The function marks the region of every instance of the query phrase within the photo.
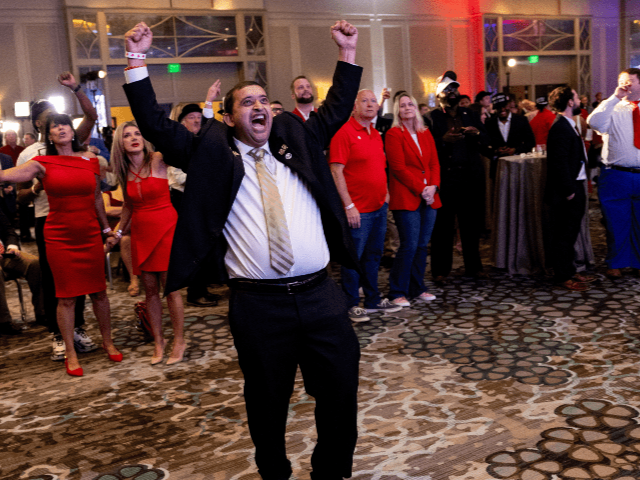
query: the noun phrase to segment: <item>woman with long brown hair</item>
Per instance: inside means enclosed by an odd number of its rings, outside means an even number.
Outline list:
[[[162,307],[160,295],[165,285],[171,247],[177,219],[177,213],[171,204],[167,176],[167,166],[162,159],[162,154],[154,151],[153,146],[143,138],[135,122],[127,122],[119,125],[114,134],[111,156],[112,167],[123,189],[125,201],[118,231],[127,232],[131,229],[131,242],[133,266],[133,273],[140,276],[144,287],[146,304],[149,314],[155,345],[151,362],[154,366],[162,361],[166,344],[162,331]],[[182,361],[186,346],[183,333],[184,317],[182,297],[178,290],[167,294],[167,302],[174,332],[173,350],[167,362],[168,366]],[[120,239],[116,237],[107,241],[107,247],[114,245]]]

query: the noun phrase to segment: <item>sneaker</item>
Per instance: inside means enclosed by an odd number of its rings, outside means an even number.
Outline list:
[[[366,315],[366,310],[357,306],[349,308],[348,315],[351,321],[356,322],[365,322],[370,320],[370,317]]]
[[[411,306],[410,302],[405,298],[407,297],[399,297],[392,300],[391,299],[391,304],[402,307],[409,307]]]
[[[85,330],[81,327],[76,327],[74,330],[74,347],[76,351],[80,353],[84,353],[89,352],[94,350],[98,347],[87,334]]]
[[[52,345],[53,349],[51,357],[51,361],[59,361],[64,360],[66,351],[65,348],[65,344],[61,334],[54,334],[52,338]]]
[[[416,297],[414,298],[417,300],[418,300],[426,302],[436,299],[436,296],[428,292],[423,292],[423,293]]]
[[[402,309],[401,305],[391,303],[388,299],[384,298],[378,303],[375,308],[365,308],[366,313],[373,313],[377,312],[388,313],[398,312]]]

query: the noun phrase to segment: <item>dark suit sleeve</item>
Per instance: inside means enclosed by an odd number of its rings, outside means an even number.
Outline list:
[[[154,91],[149,77],[139,81],[130,83],[123,86],[136,121],[144,138],[152,143],[158,151],[162,152],[164,162],[187,171],[189,161],[198,141],[198,137],[194,136],[188,129],[181,124],[169,119],[162,108],[158,105]],[[214,123],[220,123],[216,120],[211,120],[203,129],[208,128]]]
[[[515,117],[518,118],[519,137],[519,144],[516,148],[516,154],[522,153],[526,153],[531,152],[536,145],[536,140],[528,120],[524,117]]]
[[[359,87],[362,73],[362,67],[344,62],[338,61],[334,74],[332,85],[323,104],[318,110],[315,115],[311,115],[305,124],[306,128],[315,135],[318,143],[324,149],[328,148],[333,135],[341,128],[351,115]]]
[[[564,120],[566,127],[558,121],[552,127],[549,132],[547,143],[547,171],[548,185],[555,187],[553,193],[556,198],[560,197],[565,199],[575,193],[576,177],[572,163],[573,156],[575,155],[571,136],[578,138],[571,130],[570,124]]]

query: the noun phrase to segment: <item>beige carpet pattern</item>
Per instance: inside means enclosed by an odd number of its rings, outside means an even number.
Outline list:
[[[622,280],[612,281],[600,274],[589,293],[571,293],[553,287],[545,277],[508,276],[494,269],[488,281],[476,282],[457,273],[443,289],[432,288],[438,299],[430,303],[419,303],[389,316],[374,315],[371,322],[354,325],[362,347],[359,434],[353,478],[361,480],[577,480],[640,480],[640,278],[627,272]],[[86,376],[74,379],[66,375],[62,363],[50,361],[50,337],[44,328],[28,322],[22,336],[0,338],[0,478],[34,480],[72,479],[93,480],[257,480],[242,394],[243,384],[226,318],[226,298],[214,309],[187,308],[186,330],[189,346],[186,361],[170,367],[149,365],[152,349],[136,328],[133,313],[134,299],[126,294],[126,284],[118,278],[111,293],[115,340],[125,355],[122,364],[111,363],[101,349],[80,356]],[[290,410],[287,441],[295,479],[309,480],[310,457],[314,444],[313,398],[306,395],[299,377]],[[604,257],[601,232],[595,211],[593,224],[597,259]],[[88,332],[99,342],[96,323],[87,307]],[[388,269],[381,269],[380,278],[385,291]],[[15,296],[15,287],[8,287],[8,296]],[[18,312],[14,297],[9,307]]]

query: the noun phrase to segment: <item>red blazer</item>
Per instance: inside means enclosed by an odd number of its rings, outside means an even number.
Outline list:
[[[390,197],[389,210],[408,210],[413,211],[418,208],[422,199],[421,194],[425,186],[435,185],[440,187],[440,169],[435,142],[429,130],[418,133],[417,136],[422,154],[407,129],[403,130],[399,127],[394,127],[386,133],[385,147],[389,171],[389,189]],[[437,209],[442,205],[438,194],[436,194],[431,207]]]

